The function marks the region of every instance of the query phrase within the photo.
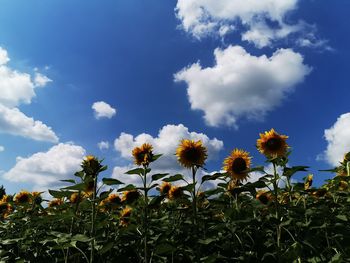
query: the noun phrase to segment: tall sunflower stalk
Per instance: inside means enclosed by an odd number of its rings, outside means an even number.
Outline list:
[[[82,164],[83,170],[85,174],[84,181],[88,182],[88,184],[92,183],[91,200],[91,225],[90,234],[91,238],[90,249],[91,249],[90,254],[90,263],[94,262],[95,252],[95,235],[96,207],[97,185],[98,174],[104,169],[101,168],[103,168],[100,161],[95,157],[91,155],[90,155],[85,158],[85,159]]]
[[[277,171],[277,166],[279,163],[283,163],[283,158],[287,157],[287,152],[289,147],[286,141],[288,138],[288,136],[278,134],[273,128],[269,131],[264,132],[266,133],[261,133],[256,145],[259,152],[263,154],[267,157],[267,161],[273,164],[273,168],[274,176],[272,180],[273,187],[274,193],[274,198],[276,217],[279,223],[281,220],[280,215],[280,208],[278,200],[278,185],[279,175]],[[280,224],[276,225],[276,235],[277,247],[279,251],[280,249],[281,229]],[[290,183],[288,181],[288,186]]]
[[[144,254],[144,263],[148,262],[149,255],[148,254],[148,222],[149,224],[148,217],[148,202],[149,204],[148,197],[148,193],[149,189],[147,186],[147,174],[149,170],[149,164],[154,160],[154,156],[152,150],[153,149],[152,145],[148,144],[149,143],[145,143],[140,147],[135,147],[132,152],[132,154],[134,158],[134,162],[135,164],[143,167],[143,171],[141,177],[143,185],[144,195],[144,205],[143,224],[144,234],[143,232]]]
[[[187,169],[191,169],[192,175],[192,193],[191,191],[192,199],[193,218],[192,221],[195,229],[197,232],[197,223],[198,219],[197,210],[197,194],[196,185],[197,183],[196,178],[196,174],[199,168],[204,166],[205,162],[207,158],[207,149],[203,145],[201,140],[195,141],[187,139],[183,139],[179,145],[176,151],[176,155],[180,164]]]

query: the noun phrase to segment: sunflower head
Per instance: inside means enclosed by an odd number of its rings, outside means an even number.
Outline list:
[[[164,195],[164,194],[168,194],[168,193],[172,186],[169,182],[163,182],[159,189],[160,193]]]
[[[1,198],[0,202],[6,202],[6,203],[11,201],[12,199],[13,201],[13,197],[10,195],[5,195]]]
[[[94,156],[93,155],[89,155],[84,158],[84,159],[81,166],[82,166],[83,170],[89,175],[96,176],[97,172],[98,173],[102,166],[100,161]]]
[[[108,198],[107,199],[108,203],[112,205],[119,205],[121,203],[121,199],[119,195],[117,194],[116,194],[112,193],[114,194],[109,194]]]
[[[176,155],[180,164],[186,168],[191,168],[195,166],[203,166],[205,163],[206,158],[207,160],[207,151],[206,147],[204,147],[201,140],[195,141],[193,140],[183,139],[178,147],[176,151]]]
[[[261,191],[258,191],[256,195],[256,199],[260,201],[262,204],[267,205],[272,199],[271,193],[268,192],[263,190],[259,190]]]
[[[318,198],[323,197],[327,194],[327,189],[323,188],[321,188],[317,190],[312,193],[313,196]]]
[[[42,201],[41,193],[43,192],[41,192],[35,191],[31,193],[31,200],[32,198],[31,202],[32,201],[36,204],[40,204]]]
[[[124,227],[128,226],[130,222],[130,218],[132,211],[133,210],[129,207],[126,207],[121,211],[120,216],[120,225]]]
[[[0,201],[0,218],[5,218],[9,215],[12,210],[12,206],[6,202]]]
[[[169,191],[168,194],[169,199],[173,200],[176,199],[180,198],[182,196],[182,192],[183,193],[181,188],[176,186],[172,186]]]
[[[339,182],[339,190],[343,191],[347,189],[348,189],[348,183],[346,181],[342,180]]]
[[[142,165],[146,166],[149,165],[150,162],[152,162],[154,156],[152,150],[153,150],[153,146],[151,144],[145,143],[140,147],[136,147],[132,150],[132,154],[134,158],[134,162],[135,164],[140,166]]]
[[[57,207],[63,204],[63,200],[59,198],[54,198],[56,199],[51,200],[48,205],[48,207],[53,208],[53,207]]]
[[[69,199],[72,204],[75,204],[79,202],[81,198],[80,194],[77,192],[73,192],[75,193],[72,193]]]
[[[123,196],[121,201],[126,203],[129,204],[133,203],[134,202],[140,197],[140,193],[136,190],[129,190],[131,191],[127,191],[123,192]]]
[[[350,152],[349,152],[344,155],[344,159],[343,162],[346,163],[350,161]]]
[[[310,188],[312,185],[313,180],[313,176],[314,175],[310,174],[305,178],[304,189],[306,190],[310,189]]]
[[[224,161],[224,165],[223,169],[234,179],[238,181],[242,181],[247,179],[249,176],[247,171],[250,169],[251,162],[251,158],[249,155],[249,153],[243,150],[238,149],[234,149],[231,153]]]
[[[29,192],[27,191],[22,191],[18,193],[14,196],[14,202],[16,202],[18,204],[22,204],[29,203],[30,199],[30,195],[31,196]]]
[[[257,147],[260,153],[264,154],[266,157],[270,158],[285,157],[289,146],[286,142],[286,140],[288,136],[279,134],[273,129],[270,130],[260,134],[260,138],[257,141]]]

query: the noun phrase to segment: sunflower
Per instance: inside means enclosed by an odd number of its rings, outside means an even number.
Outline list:
[[[11,195],[4,195],[0,201],[1,202],[6,202],[6,203],[11,201],[13,199]]]
[[[185,139],[183,139],[178,147],[176,151],[176,155],[178,158],[178,162],[183,166],[186,168],[191,168],[194,166],[203,166],[207,157],[207,151],[206,147],[204,147],[201,140],[196,141]]]
[[[251,158],[249,155],[249,153],[243,150],[238,149],[234,149],[231,153],[231,155],[227,157],[224,161],[224,165],[223,169],[234,179],[238,181],[246,180],[249,176],[247,171],[250,169],[251,162]]]
[[[58,198],[57,198],[55,199],[54,199],[49,202],[48,207],[55,207],[59,206],[63,204],[63,200]]]
[[[348,183],[345,181],[341,180],[339,183],[339,190],[343,191],[347,189],[348,189]]]
[[[89,155],[85,157],[82,164],[83,169],[87,174],[95,176],[99,171],[102,166],[100,163],[100,162],[96,157],[92,155]]]
[[[31,193],[31,201],[32,201],[36,204],[40,204],[42,201],[41,192],[39,192],[35,191]]]
[[[181,197],[182,193],[182,189],[181,188],[176,186],[172,186],[169,191],[168,193],[169,199],[173,200],[178,198]]]
[[[130,218],[132,211],[133,210],[129,207],[126,207],[121,211],[120,216],[120,225],[124,227],[128,226],[128,225],[130,222]]]
[[[168,193],[172,186],[169,182],[163,182],[159,189],[160,193],[163,194],[168,194]]]
[[[267,204],[272,200],[272,196],[271,193],[268,192],[263,190],[259,190],[261,191],[258,191],[256,195],[256,199],[260,201],[261,203],[266,205]]]
[[[152,163],[153,155],[153,151],[152,153],[153,147],[153,146],[147,143],[143,143],[141,147],[136,147],[132,150],[132,154],[134,158],[134,163],[137,165],[148,165],[151,161]]]
[[[304,189],[306,190],[310,189],[311,186],[313,181],[313,175],[311,174],[309,174],[306,178],[304,185]]]
[[[140,197],[140,193],[136,190],[129,190],[131,191],[127,191],[123,192],[123,195],[122,202],[131,203],[132,203],[138,199]]]
[[[344,155],[344,159],[343,162],[346,163],[350,161],[350,152],[349,152]]]
[[[72,193],[69,199],[72,204],[74,204],[80,201],[81,197],[79,193],[77,192],[73,192],[75,193]]]
[[[117,205],[121,203],[121,199],[119,195],[117,194],[109,194],[108,198],[107,199],[109,203],[113,205]]]
[[[22,191],[20,192],[14,196],[14,201],[19,204],[21,204],[28,203],[30,200],[30,193],[27,191]]]
[[[260,153],[261,153],[270,158],[284,157],[286,154],[289,146],[286,142],[287,137],[289,136],[279,134],[273,129],[270,130],[260,134],[260,137],[257,141],[257,147]]]
[[[6,202],[0,201],[0,218],[5,218],[9,215],[12,210],[12,206]]]

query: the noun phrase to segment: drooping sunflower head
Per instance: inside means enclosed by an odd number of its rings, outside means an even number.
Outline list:
[[[279,134],[273,129],[270,130],[260,134],[260,138],[257,141],[257,147],[260,153],[264,154],[266,157],[270,158],[285,157],[287,153],[287,151],[289,147],[287,143],[286,144],[286,139],[288,139],[288,136]]]
[[[29,203],[30,199],[30,193],[27,191],[22,191],[18,193],[14,196],[14,201],[18,204],[22,204]]]
[[[121,203],[121,199],[119,195],[117,194],[112,193],[111,195],[110,193],[107,199],[109,204],[114,205],[119,205]]]
[[[344,156],[344,161],[343,159],[344,163],[346,163],[350,161],[350,152],[346,153]]]
[[[176,199],[180,198],[182,195],[182,190],[181,188],[176,186],[172,186],[169,191],[168,194],[169,199],[173,200]]]
[[[94,176],[96,175],[102,166],[100,161],[96,157],[92,155],[89,155],[84,158],[84,159],[81,166],[82,166],[83,170],[88,174]]]
[[[130,222],[130,218],[132,211],[133,210],[129,207],[126,207],[121,211],[120,216],[120,225],[124,227],[128,226],[128,225]]]
[[[239,149],[234,149],[231,153],[224,161],[224,165],[223,169],[234,179],[238,181],[242,181],[245,180],[249,177],[248,171],[250,168],[251,162],[251,158],[249,155],[249,153],[243,150]]]
[[[31,202],[32,201],[36,204],[40,204],[42,201],[41,193],[43,192],[33,191],[31,194],[31,200],[32,198]]]
[[[343,191],[347,189],[348,189],[348,183],[346,181],[342,180],[339,182],[339,190]]]
[[[128,204],[130,204],[137,200],[140,196],[140,193],[136,190],[129,190],[131,191],[127,191],[123,192],[122,202],[124,202]]]
[[[75,193],[72,193],[69,199],[72,204],[75,204],[80,201],[81,196],[80,195],[78,192],[73,192]]]
[[[152,163],[153,155],[153,151],[152,153],[153,147],[151,144],[145,143],[140,147],[136,147],[132,150],[132,154],[134,158],[134,163],[137,165],[148,165],[151,161]]]
[[[304,189],[306,190],[310,189],[310,188],[312,185],[313,180],[313,176],[314,175],[310,174],[306,177],[304,185]]]
[[[0,201],[0,218],[5,218],[9,215],[12,210],[12,206],[8,203],[6,202]]]
[[[48,207],[53,208],[53,207],[57,207],[63,204],[63,200],[59,198],[56,198],[52,200],[48,203]]]
[[[204,147],[201,140],[195,141],[193,140],[183,139],[178,147],[176,151],[176,155],[180,164],[186,168],[191,168],[195,166],[203,166],[205,163],[206,158],[207,160],[207,150],[205,146]]]
[[[259,190],[261,191],[258,191],[256,195],[256,199],[260,201],[262,204],[266,205],[272,200],[272,196],[271,193],[268,192],[264,190]]]
[[[163,194],[168,194],[168,193],[172,186],[169,182],[163,182],[159,189],[160,193]]]

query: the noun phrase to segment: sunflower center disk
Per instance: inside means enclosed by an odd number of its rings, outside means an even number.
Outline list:
[[[271,151],[276,151],[280,150],[280,149],[282,145],[282,143],[280,139],[276,138],[273,138],[269,139],[266,143],[267,148]]]
[[[232,164],[232,168],[233,172],[237,173],[241,173],[245,171],[246,169],[247,171],[247,166],[246,162],[243,158],[239,157],[234,160]]]
[[[193,148],[188,149],[185,153],[185,159],[189,162],[193,164],[198,164],[199,159],[200,155],[200,154],[197,149]]]

